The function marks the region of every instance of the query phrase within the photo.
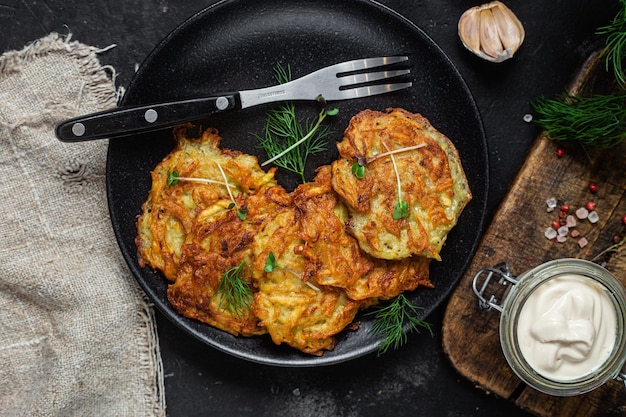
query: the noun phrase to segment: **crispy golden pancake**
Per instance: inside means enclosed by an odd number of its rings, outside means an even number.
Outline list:
[[[220,138],[215,129],[209,129],[198,139],[185,138],[186,127],[175,129],[177,147],[152,171],[152,187],[138,219],[136,241],[140,264],[161,270],[170,283],[167,293],[169,302],[183,315],[203,322],[234,335],[252,336],[268,333],[274,343],[288,345],[308,354],[319,355],[335,346],[337,333],[355,326],[354,319],[359,310],[421,286],[432,287],[429,278],[429,262],[437,258],[447,235],[471,196],[456,150],[449,140],[435,129],[422,116],[391,108],[387,113],[364,111],[353,118],[338,148],[341,158],[331,165],[320,167],[314,181],[301,185],[291,194],[275,182],[273,169],[264,173],[255,157],[239,152],[219,149]],[[254,294],[248,305],[235,310],[219,289],[226,273],[238,266],[242,267],[240,277]],[[393,212],[398,199],[398,181],[402,198],[409,206],[409,217],[394,221]],[[351,172],[355,161],[364,162],[364,177],[358,178]],[[271,252],[278,262],[273,270],[265,270],[266,260]],[[375,156],[388,151],[396,151],[392,156]],[[172,182],[172,173],[176,173],[177,181]]]
[[[296,247],[296,252],[307,259],[303,275],[321,284],[343,288],[352,300],[365,300],[369,298],[384,299],[392,298],[404,291],[412,291],[420,285],[432,287],[429,278],[429,258],[415,257],[397,262],[376,259],[361,250],[355,238],[347,233],[345,225],[347,210],[331,187],[331,166],[324,166],[319,168],[314,181],[299,186],[294,192],[294,203],[300,211],[298,236],[305,243]]]
[[[238,266],[243,261],[247,262],[243,265],[242,277],[252,287],[250,275],[250,264],[243,253],[239,253],[235,256],[228,258],[223,257],[215,253],[206,251],[201,247],[192,244],[183,246],[181,262],[176,281],[168,287],[167,296],[170,303],[181,315],[203,322],[234,335],[252,336],[267,333],[252,312],[251,306],[238,308],[230,306],[221,293],[216,293],[216,289],[223,275],[230,269]]]
[[[377,258],[395,260],[417,255],[440,260],[440,251],[450,230],[455,226],[462,211],[471,198],[471,193],[456,149],[450,140],[432,126],[426,118],[402,109],[388,109],[386,113],[366,109],[353,117],[338,147],[340,159],[332,163],[332,186],[348,207],[349,215],[348,228],[364,251]],[[400,199],[408,203],[408,217],[394,220],[393,213]],[[352,171],[352,166],[359,161],[364,167],[363,178],[358,178]],[[387,152],[396,152],[391,155],[376,157]],[[410,149],[418,145],[422,147],[416,149]]]
[[[252,280],[254,259],[253,248],[255,236],[270,223],[274,221],[275,214],[291,207],[291,199],[281,186],[264,186],[256,193],[237,200],[238,205],[248,211],[243,221],[238,215],[235,208],[226,208],[218,210],[211,206],[198,214],[182,248],[182,254],[175,282],[169,286],[167,294],[170,302],[182,315],[199,320],[235,335],[253,336],[267,332],[253,313],[254,306],[235,312],[216,289],[220,281],[228,270],[245,262],[243,269],[243,277],[251,289],[256,291],[256,283]]]
[[[265,172],[259,167],[257,158],[237,151],[219,149],[220,138],[216,129],[207,129],[199,139],[189,139],[185,135],[188,126],[183,126],[175,129],[176,148],[152,171],[152,186],[137,223],[137,242],[139,263],[142,267],[148,265],[161,271],[171,282],[175,279],[182,246],[193,225],[196,214],[214,205],[215,210],[221,210],[229,205],[231,201],[225,185],[223,175],[219,169],[220,165],[231,187],[231,193],[235,196],[244,196],[257,191],[264,185],[275,185],[274,171]],[[179,178],[190,178],[217,181],[218,183],[205,183],[180,179],[175,185],[168,185],[168,176],[175,172]]]
[[[274,219],[263,227],[255,238],[253,274],[257,283],[258,291],[255,295],[254,312],[268,331],[274,343],[279,344],[284,343],[311,355],[321,355],[324,351],[333,349],[336,343],[335,335],[345,329],[353,320],[360,307],[360,303],[349,299],[342,289],[324,286],[302,274],[307,259],[295,253],[294,249],[303,243],[298,237],[298,212],[293,206],[288,209],[274,211]],[[264,271],[267,257],[272,252],[280,266],[269,272]]]

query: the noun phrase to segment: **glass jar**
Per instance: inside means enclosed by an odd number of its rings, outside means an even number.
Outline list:
[[[482,268],[473,278],[473,288],[482,309],[497,309],[501,313],[499,331],[501,346],[507,362],[517,376],[530,386],[544,393],[560,396],[576,395],[591,391],[611,379],[625,380],[624,366],[626,361],[626,337],[624,333],[626,325],[626,290],[620,281],[606,269],[595,263],[578,259],[558,259],[542,264],[516,277],[512,276],[506,263],[490,268]],[[557,367],[565,363],[546,356],[545,352],[565,355],[565,359],[581,360],[589,348],[588,343],[581,343],[576,334],[579,330],[593,343],[598,333],[590,330],[591,322],[583,318],[588,312],[584,306],[576,305],[586,298],[591,300],[588,308],[597,308],[597,297],[602,297],[615,320],[595,320],[596,324],[610,323],[608,331],[612,341],[601,360],[589,366],[589,371],[573,376],[558,376],[558,369],[554,374],[537,367],[537,363],[529,354],[529,346],[547,346],[547,350],[537,355],[539,361],[548,361]],[[545,291],[556,291],[550,288],[568,281],[572,277],[578,277],[581,283],[589,283],[588,287],[578,287],[578,297],[558,296],[566,293],[562,291],[549,299]],[[529,324],[524,307],[528,302],[535,311],[538,297],[543,297],[541,302],[559,300],[553,305],[547,305],[547,314],[535,316],[534,330],[528,334]],[[487,289],[495,277],[502,286],[500,304],[496,295],[484,296]],[[567,324],[561,325],[561,320],[569,315],[574,330],[567,330]],[[555,311],[563,308],[568,303],[570,311],[564,315]],[[571,349],[571,352],[562,353],[559,349]],[[534,340],[527,340],[532,333]]]

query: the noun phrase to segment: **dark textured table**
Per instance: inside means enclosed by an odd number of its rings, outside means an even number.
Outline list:
[[[442,352],[440,334],[441,318],[445,305],[441,305],[428,319],[435,326],[434,338],[424,334],[410,336],[407,346],[379,357],[371,355],[342,364],[318,368],[277,368],[249,363],[226,355],[194,340],[157,314],[161,351],[164,364],[167,410],[169,416],[373,416],[523,416],[527,414],[506,401],[477,389],[458,375]],[[487,217],[491,217],[524,159],[538,132],[535,126],[523,121],[523,116],[531,111],[529,101],[540,95],[555,95],[563,90],[579,65],[602,43],[595,30],[608,23],[618,9],[618,1],[553,0],[548,2],[510,0],[505,3],[516,12],[526,29],[525,43],[514,59],[501,64],[492,64],[480,60],[466,51],[458,40],[456,29],[458,19],[465,9],[480,4],[466,1],[426,0],[387,0],[382,2],[418,25],[446,52],[465,79],[475,97],[483,119],[489,145],[491,182]],[[188,17],[214,2],[210,1],[118,0],[0,0],[0,51],[16,49],[51,32],[72,33],[72,39],[102,48],[114,44],[118,46],[101,55],[101,62],[116,68],[118,85],[128,85],[136,67],[159,41]]]

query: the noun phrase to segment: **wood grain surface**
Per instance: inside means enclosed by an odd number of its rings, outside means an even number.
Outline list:
[[[498,331],[500,315],[496,310],[486,311],[481,309],[471,287],[473,277],[481,268],[507,261],[514,276],[518,275],[549,260],[568,257],[592,260],[614,244],[614,235],[624,236],[625,228],[622,218],[626,213],[626,142],[611,150],[587,151],[571,141],[559,143],[539,135],[526,160],[486,231],[469,269],[452,295],[444,316],[442,340],[444,351],[458,372],[480,388],[497,396],[508,399],[524,409],[538,416],[562,417],[621,416],[626,415],[626,391],[623,382],[613,380],[587,394],[571,397],[558,397],[546,395],[526,386],[510,369],[501,350]],[[594,224],[586,220],[578,222],[575,228],[580,235],[575,238],[570,235],[564,243],[544,238],[544,231],[559,214],[559,209],[548,213],[546,200],[552,197],[569,205],[572,212],[590,201],[595,202],[599,221]],[[569,92],[581,95],[609,92],[613,89],[602,58],[596,53],[585,64],[573,81]],[[626,244],[595,259],[626,284]],[[597,184],[598,192],[592,193],[588,187],[592,183]],[[583,237],[589,242],[581,247],[579,241]],[[563,156],[557,157],[557,148],[564,150]]]

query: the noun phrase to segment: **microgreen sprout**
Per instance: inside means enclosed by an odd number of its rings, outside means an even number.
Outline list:
[[[394,210],[393,215],[394,220],[398,220],[409,217],[408,204],[406,201],[400,200],[396,205]]]
[[[422,143],[420,144],[414,145],[397,149],[391,150],[374,155],[369,157],[365,157],[364,155],[357,155],[355,156],[357,160],[352,166],[352,173],[359,178],[363,178],[365,171],[365,166],[370,163],[378,159],[396,154],[418,149],[426,146],[426,144]]]
[[[249,310],[253,299],[253,293],[249,283],[244,280],[243,275],[246,262],[244,259],[238,266],[233,266],[225,272],[218,284],[213,297],[220,295],[220,303],[219,308],[228,312],[233,316],[240,318],[242,314]]]
[[[413,150],[426,146],[426,144],[420,144],[393,150],[389,150],[386,144],[383,143],[387,151],[367,158],[361,155],[357,155],[357,161],[352,165],[351,170],[353,175],[360,179],[365,176],[365,166],[375,160],[388,156],[391,158],[397,181],[398,200],[393,213],[393,219],[398,220],[409,217],[409,210],[408,203],[402,199],[402,194],[400,178],[396,162],[394,156],[396,154]]]
[[[237,208],[237,215],[239,219],[243,221],[246,217],[248,212],[248,209],[244,207],[237,207],[237,205],[235,203],[231,202],[228,207],[228,209]]]
[[[270,251],[266,259],[264,270],[267,273],[272,273],[275,269],[279,268],[284,270],[301,279],[302,279],[302,275],[297,272],[278,263],[278,262],[273,252],[274,251]],[[305,281],[305,284],[316,291],[320,292],[320,289],[308,281]]]
[[[237,215],[242,221],[245,220],[248,210],[244,207],[239,207],[236,202],[232,193],[231,188],[236,189],[238,188],[234,185],[229,183],[224,171],[218,161],[216,163],[224,180],[224,182],[205,178],[187,177],[180,177],[177,171],[168,171],[167,174],[166,184],[169,186],[173,186],[178,184],[178,182],[183,181],[220,185],[225,186],[229,195],[231,202],[228,207],[228,209],[237,208]]]
[[[273,272],[277,267],[280,267],[274,254],[271,250],[266,258],[266,264],[263,270],[267,273]]]
[[[247,209],[238,206],[230,189],[230,187],[227,187],[228,193],[231,200],[231,205],[230,203],[229,208],[236,208],[237,210],[237,215],[241,221],[245,220],[247,213]],[[216,161],[216,163],[225,183],[228,184],[228,179],[220,163]]]
[[[365,173],[365,166],[361,164],[361,163],[357,161],[352,166],[352,172],[356,177],[360,179],[364,177]]]
[[[171,186],[177,185],[179,182],[184,182],[182,181],[210,184],[220,185],[233,188],[236,188],[236,186],[220,181],[210,179],[191,177],[183,177],[179,176],[179,174],[176,170],[172,171],[168,170],[167,174],[166,185]]]
[[[401,182],[399,173],[395,158],[393,153],[388,153],[391,159],[395,174],[397,183],[397,193],[398,201],[394,210],[393,215],[394,220],[398,220],[409,217],[409,210],[408,203],[402,199],[402,195]],[[383,143],[383,146],[388,150],[387,145]]]
[[[419,333],[421,329],[425,329],[433,336],[432,326],[427,322],[418,318],[421,308],[413,305],[404,294],[400,294],[391,302],[387,304],[376,306],[369,312],[365,314],[374,317],[374,322],[370,331],[375,335],[384,337],[378,347],[378,354],[382,355],[391,347],[397,349],[406,343],[408,337],[408,333],[415,332]],[[408,327],[405,331],[405,323]]]

